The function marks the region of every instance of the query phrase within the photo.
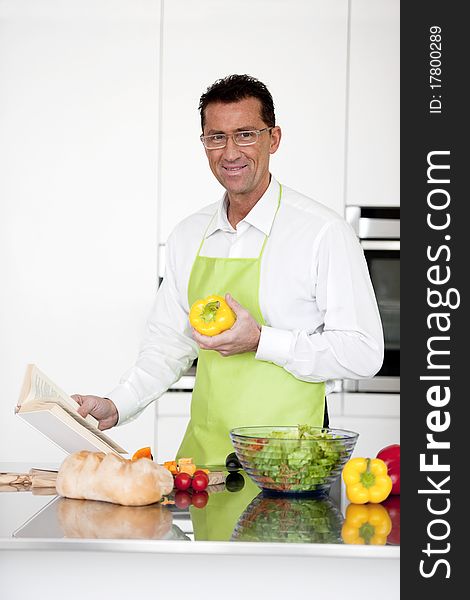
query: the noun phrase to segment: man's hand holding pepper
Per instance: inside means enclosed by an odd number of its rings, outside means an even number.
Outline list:
[[[226,302],[236,315],[236,320],[233,326],[229,329],[215,336],[208,336],[202,335],[193,328],[193,339],[197,342],[201,349],[218,351],[222,356],[229,356],[246,352],[256,352],[261,334],[261,327],[246,309],[235,300],[227,293],[225,297]]]

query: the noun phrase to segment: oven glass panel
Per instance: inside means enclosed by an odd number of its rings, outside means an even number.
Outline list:
[[[374,288],[383,325],[385,346],[385,353],[383,366],[378,375],[399,376],[400,337],[400,251],[389,251],[375,250],[365,252],[366,257],[372,282]]]

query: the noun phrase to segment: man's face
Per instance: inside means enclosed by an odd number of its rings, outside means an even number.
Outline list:
[[[237,146],[229,135],[225,148],[206,150],[211,170],[217,179],[230,195],[257,195],[261,197],[269,183],[269,158],[278,148],[281,136],[280,127],[275,127],[270,131],[264,131],[260,134],[256,143],[249,146]],[[219,133],[231,134],[237,131],[263,129],[268,125],[261,119],[261,104],[258,99],[250,97],[234,103],[224,103],[218,102],[209,104],[206,108],[205,113],[204,135],[211,135]]]

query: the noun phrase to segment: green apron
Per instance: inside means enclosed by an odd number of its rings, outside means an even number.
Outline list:
[[[254,351],[223,357],[216,351],[200,349],[191,404],[191,418],[176,457],[191,457],[198,466],[224,465],[227,454],[234,452],[228,432],[234,427],[262,425],[273,426],[307,424],[314,426],[323,426],[325,399],[325,384],[300,381],[282,367],[270,362],[256,360]],[[193,265],[188,286],[188,298],[190,307],[197,299],[213,294],[224,296],[227,292],[244,307],[248,310],[258,323],[266,325],[258,301],[261,262],[268,235],[264,241],[259,256],[254,258],[218,258],[199,255],[205,239],[204,234]],[[282,191],[281,186],[276,216],[280,206]]]

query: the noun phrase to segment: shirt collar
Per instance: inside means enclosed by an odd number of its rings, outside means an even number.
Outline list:
[[[266,235],[269,235],[277,211],[280,185],[274,177],[271,177],[270,183],[266,191],[243,220],[250,225],[255,227]],[[205,238],[207,238],[217,231],[220,230],[233,233],[234,229],[229,222],[227,215],[227,197],[225,193],[218,204],[217,211],[206,232]]]

